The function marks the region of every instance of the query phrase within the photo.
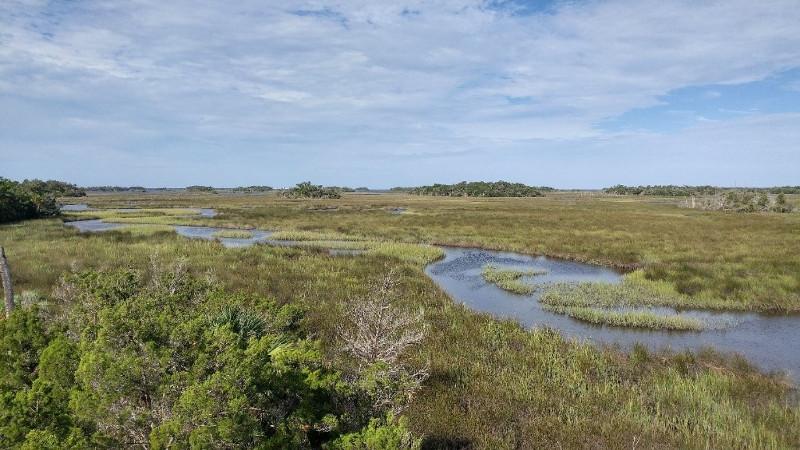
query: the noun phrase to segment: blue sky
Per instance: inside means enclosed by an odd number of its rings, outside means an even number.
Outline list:
[[[660,184],[777,185],[800,184],[800,13],[796,0],[744,1],[515,1],[511,0],[367,1],[81,1],[3,0],[0,4],[0,176],[15,178],[58,178],[86,185],[184,186],[189,184],[286,186],[305,179],[324,184],[383,187],[469,180],[509,180],[560,187],[600,187],[613,184]]]

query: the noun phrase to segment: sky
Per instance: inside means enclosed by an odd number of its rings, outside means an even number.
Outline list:
[[[474,180],[504,180],[566,188],[596,188],[617,184],[707,184],[729,186],[800,185],[800,5],[797,0],[689,0],[571,1],[469,0],[237,1],[169,0],[85,1],[1,0],[0,5],[0,176],[15,179],[31,178],[60,179],[83,185],[184,186],[198,183],[220,187],[251,185],[287,186],[307,179],[319,184],[381,188]]]

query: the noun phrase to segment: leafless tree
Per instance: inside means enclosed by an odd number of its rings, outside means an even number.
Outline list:
[[[350,301],[346,309],[343,323],[338,327],[338,333],[343,344],[343,351],[353,357],[358,364],[360,374],[370,373],[380,379],[379,387],[372,392],[374,399],[374,407],[379,410],[388,409],[398,414],[413,397],[429,374],[429,367],[413,367],[402,359],[407,350],[419,344],[425,337],[428,327],[424,320],[424,313],[421,309],[415,312],[403,308],[398,305],[399,295],[397,275],[392,271],[385,275],[381,281],[372,286],[367,296]]]

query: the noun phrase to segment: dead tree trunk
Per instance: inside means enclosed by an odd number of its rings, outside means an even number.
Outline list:
[[[14,308],[14,295],[11,277],[11,273],[3,247],[0,247],[0,277],[5,294],[5,310],[6,318],[10,317],[11,313]]]

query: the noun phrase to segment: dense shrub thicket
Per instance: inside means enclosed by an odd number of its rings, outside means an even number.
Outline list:
[[[674,185],[625,186],[621,184],[602,189],[605,193],[621,195],[633,195],[662,196],[666,197],[673,196],[710,196],[729,191],[746,191],[759,193],[778,194],[782,193],[787,194],[793,194],[800,193],[800,186],[789,186],[758,188],[730,188],[706,185],[702,186]]]
[[[395,419],[395,399],[407,398],[403,391],[391,388],[404,381],[387,376],[382,360],[349,377],[323,361],[319,342],[306,336],[302,326],[303,312],[293,305],[277,306],[271,299],[223,293],[214,282],[189,276],[180,265],[167,269],[154,267],[149,274],[129,269],[110,272],[87,271],[63,277],[50,302],[16,309],[8,320],[0,321],[0,448],[319,448],[344,449],[418,448],[421,442],[409,433],[404,419]],[[375,399],[387,400],[391,404],[376,403]]]
[[[59,214],[59,209],[55,198],[62,196],[84,196],[85,192],[71,184],[52,180],[47,181],[35,180],[26,180],[22,182],[18,182],[0,177],[0,223],[43,217],[53,216]]]
[[[469,182],[463,181],[456,184],[436,184],[428,186],[423,186],[411,188],[407,188],[407,192],[417,195],[442,196],[475,197],[535,197],[544,196],[543,191],[551,191],[554,189],[547,187],[534,187],[525,185],[521,183],[513,183],[504,181],[490,182]],[[406,188],[396,188],[392,190],[406,190]]]
[[[308,181],[299,183],[294,187],[281,192],[281,195],[288,198],[305,198],[320,199],[324,198],[331,199],[337,199],[341,198],[341,194],[339,190],[333,187],[324,187],[321,185],[315,185]]]

